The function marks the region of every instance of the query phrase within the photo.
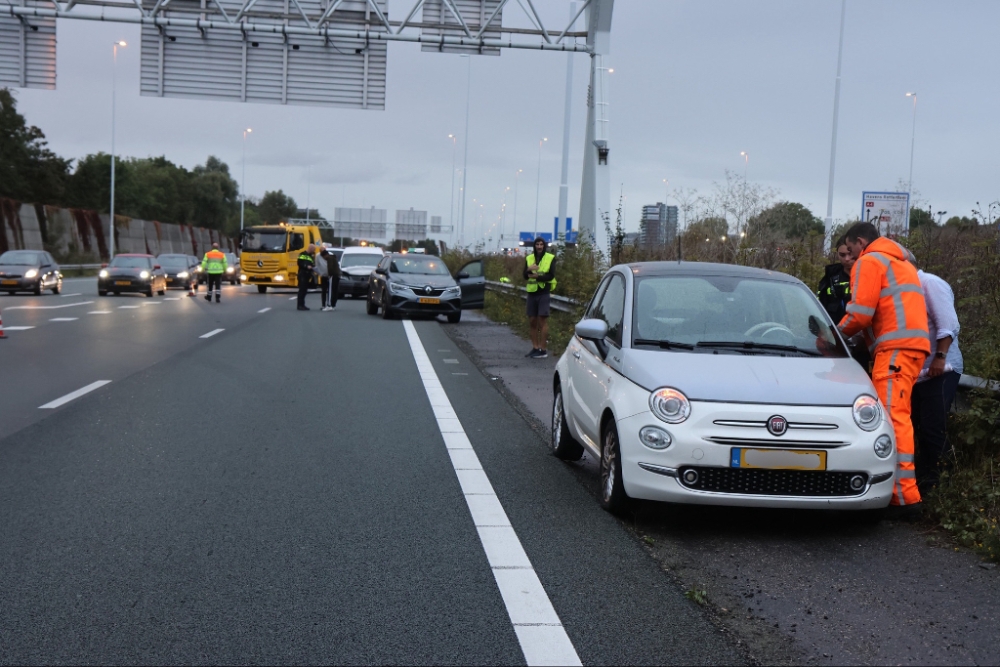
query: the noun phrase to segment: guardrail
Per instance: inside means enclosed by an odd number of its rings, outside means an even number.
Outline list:
[[[488,290],[513,296],[517,296],[525,300],[527,299],[527,290],[523,287],[501,282],[486,280],[486,285]],[[575,313],[580,303],[576,300],[553,294],[550,297],[550,307],[554,310],[567,313]]]
[[[59,265],[60,270],[64,269],[67,270],[79,270],[98,269],[102,268],[102,264],[63,264]]]

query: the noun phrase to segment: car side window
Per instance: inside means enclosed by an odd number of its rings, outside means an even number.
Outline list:
[[[378,266],[384,270],[388,270],[389,266],[391,262],[391,256],[387,256],[381,260]]]
[[[304,235],[301,233],[293,233],[291,235],[289,251],[293,251],[300,250],[304,247]]]
[[[609,276],[599,285],[588,307],[585,317],[585,319],[590,319],[599,318],[598,311],[598,307],[612,277]]]
[[[466,273],[471,278],[483,277],[483,266],[482,261],[476,260],[465,265],[460,271]]]
[[[619,275],[614,275],[608,281],[606,290],[597,307],[594,317],[605,321],[608,326],[608,332],[605,338],[620,348],[622,344],[625,298],[625,288],[624,279]]]

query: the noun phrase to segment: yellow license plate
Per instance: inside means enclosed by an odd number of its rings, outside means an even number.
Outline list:
[[[419,298],[419,303],[424,304],[440,304],[440,299],[436,298]]]
[[[115,285],[124,286],[128,286],[132,283],[129,281],[117,281],[116,280]]]
[[[2,280],[4,281],[0,281],[0,284],[5,285],[17,285],[19,281],[15,280]]]
[[[822,450],[793,450],[771,449],[731,448],[731,467],[747,469],[776,469],[799,470],[826,470],[827,464],[827,452]]]

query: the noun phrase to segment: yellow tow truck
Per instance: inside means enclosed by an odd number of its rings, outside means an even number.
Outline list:
[[[319,226],[280,223],[276,225],[255,226],[244,229],[241,236],[240,279],[243,284],[257,285],[258,292],[265,293],[268,287],[298,287],[297,262],[299,254],[311,243],[319,245],[321,241]]]

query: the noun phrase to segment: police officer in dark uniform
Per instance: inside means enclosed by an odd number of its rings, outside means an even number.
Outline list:
[[[846,244],[846,239],[842,237],[836,241],[836,249],[839,261],[826,267],[824,276],[819,284],[817,294],[820,301],[835,323],[839,323],[846,314],[846,306],[851,300],[851,271],[855,261]]]
[[[298,269],[297,274],[298,287],[297,306],[297,310],[304,311],[310,310],[305,304],[305,300],[308,288],[313,275],[315,262],[314,263],[315,244],[310,244],[299,256],[297,262]]]

